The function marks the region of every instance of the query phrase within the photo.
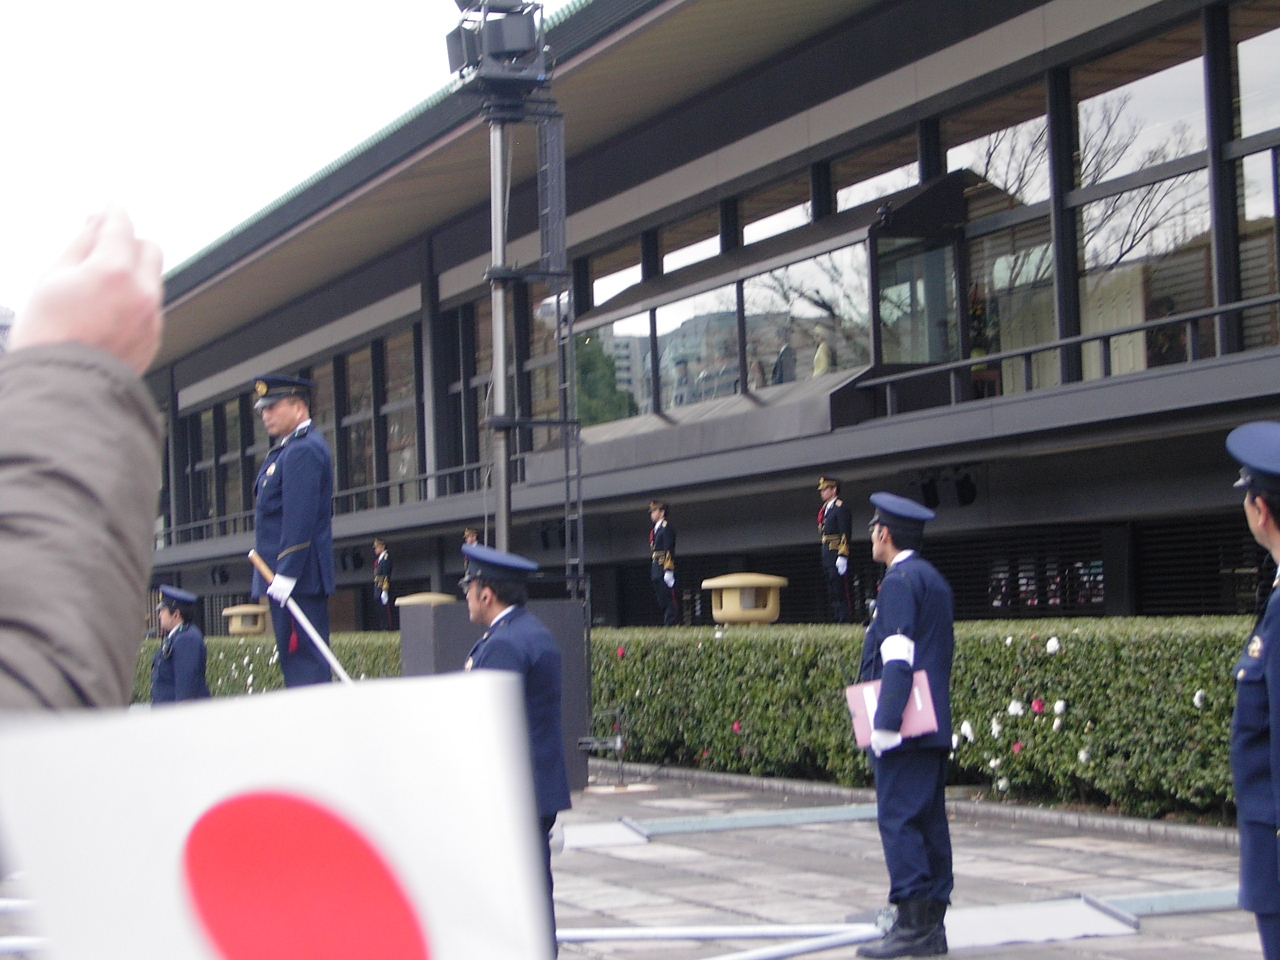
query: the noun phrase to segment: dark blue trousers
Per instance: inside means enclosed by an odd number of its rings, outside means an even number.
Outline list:
[[[674,588],[667,587],[661,573],[651,579],[656,599],[663,616],[663,622],[665,626],[673,626],[678,624],[678,614],[674,592]]]
[[[271,600],[271,611],[280,663],[286,687],[331,682],[331,668],[302,626],[294,624],[292,613]],[[291,597],[327,643],[329,636],[328,598],[323,595],[315,596],[295,595]],[[290,653],[291,645],[297,648]],[[296,642],[292,639],[296,632]]]
[[[953,888],[952,859],[944,793],[948,751],[942,749],[915,749],[902,747],[886,752],[874,762],[878,824],[890,880],[889,902],[894,903],[911,899],[926,899],[948,902]]]
[[[1265,960],[1280,960],[1280,857],[1277,850],[1280,839],[1275,825],[1241,820],[1238,825],[1240,845],[1240,869],[1239,904],[1242,909],[1255,913]]]

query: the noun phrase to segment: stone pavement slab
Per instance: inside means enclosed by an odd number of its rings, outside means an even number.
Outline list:
[[[568,848],[552,857],[560,927],[665,926],[783,923],[840,923],[851,912],[883,906],[888,882],[875,823],[855,820],[660,835],[643,845]],[[1236,883],[1237,855],[1226,843],[1190,843],[1186,831],[1095,832],[1075,826],[971,816],[958,804],[951,821],[956,870],[953,908],[1014,905],[1087,893],[1097,897],[1219,889]],[[980,960],[1021,957],[1123,960],[1166,956],[1202,960],[1238,960],[1261,954],[1252,915],[1234,909],[1144,918],[1136,935],[955,950],[955,956]],[[619,792],[605,779],[574,798],[574,809],[560,816],[564,826],[682,818],[715,817],[853,803],[858,799],[797,791],[736,789],[731,777],[714,784],[656,778]],[[561,957],[622,960],[701,960],[761,946],[761,941],[741,940],[623,941],[563,944]],[[813,955],[829,960],[854,957],[856,947],[844,947]]]

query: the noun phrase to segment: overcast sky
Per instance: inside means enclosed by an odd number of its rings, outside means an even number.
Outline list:
[[[116,200],[130,212],[141,234],[159,242],[169,270],[445,85],[449,79],[443,37],[460,19],[455,0],[310,0],[228,0],[195,4],[161,0],[0,0],[0,305],[21,309],[36,279],[91,213]],[[569,0],[545,0],[548,14]]]

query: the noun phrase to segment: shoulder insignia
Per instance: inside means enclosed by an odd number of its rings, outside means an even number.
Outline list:
[[[842,499],[838,498],[834,501],[834,506],[843,506],[843,503]]]
[[[274,474],[276,468],[276,464],[274,463],[269,464],[265,472],[268,477]]]
[[[1255,635],[1250,641],[1247,647],[1247,655],[1255,659],[1260,657],[1263,649],[1263,642],[1260,636]]]

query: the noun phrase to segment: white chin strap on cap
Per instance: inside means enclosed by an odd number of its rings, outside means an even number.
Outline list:
[[[911,668],[914,663],[914,642],[906,636],[901,634],[895,634],[885,638],[880,647],[880,652],[882,663],[887,664],[892,661],[903,661]]]

